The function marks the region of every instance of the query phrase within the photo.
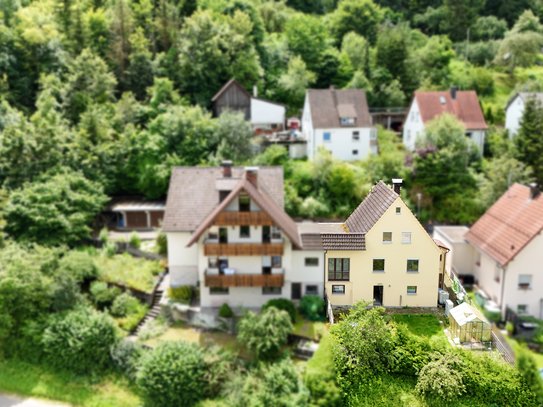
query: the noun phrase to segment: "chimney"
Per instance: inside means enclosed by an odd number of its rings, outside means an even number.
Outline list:
[[[452,100],[456,100],[456,86],[451,86],[450,89],[450,93]]]
[[[232,165],[232,161],[230,160],[224,160],[222,161],[223,173],[223,177],[230,177],[232,176],[231,169]]]
[[[256,84],[254,84],[253,87],[253,96],[256,97],[257,97],[258,93],[258,88]]]
[[[258,181],[257,183],[258,177],[258,167],[245,167],[246,175],[246,179],[249,181],[256,187],[258,186]]]
[[[400,188],[403,181],[402,179],[392,179],[393,186],[394,192],[400,195]]]
[[[530,190],[530,200],[534,199],[538,196],[540,192],[538,184],[534,182],[529,184]]]

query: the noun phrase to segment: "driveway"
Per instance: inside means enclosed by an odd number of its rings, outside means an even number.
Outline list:
[[[24,399],[13,396],[3,395],[5,394],[0,394],[0,407],[69,407],[66,405],[56,404],[53,402],[44,401],[33,399]]]

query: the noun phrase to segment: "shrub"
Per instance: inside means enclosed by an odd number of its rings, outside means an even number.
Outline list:
[[[225,383],[230,380],[230,377],[237,368],[239,364],[239,360],[235,354],[229,351],[221,349],[220,347],[215,346],[208,349],[204,352],[205,358],[206,370],[205,379],[209,387],[209,393],[211,397],[217,396],[221,391]]]
[[[42,343],[49,362],[53,366],[81,372],[90,372],[104,370],[109,363],[110,349],[117,343],[115,321],[106,314],[86,308],[80,308],[64,314],[56,314],[51,316],[43,336]]]
[[[543,402],[543,381],[539,373],[536,361],[524,344],[516,352],[516,365],[525,382],[536,396],[540,404]]]
[[[106,226],[103,228],[102,228],[99,234],[99,241],[104,244],[108,243],[109,241],[109,232]]]
[[[130,245],[140,248],[141,246],[141,240],[137,232],[135,230],[131,232],[129,240]]]
[[[110,242],[103,246],[102,253],[107,257],[113,257],[117,252],[117,244],[114,242]]]
[[[108,288],[107,283],[99,281],[95,281],[91,283],[90,290],[92,296],[96,304],[99,309],[103,309],[111,306],[116,298],[121,294],[121,290],[117,287]]]
[[[193,287],[188,285],[185,286],[171,287],[168,288],[168,294],[170,298],[184,302],[189,303],[192,297]]]
[[[219,310],[219,317],[225,318],[229,318],[233,317],[234,314],[230,307],[227,303],[224,303]]]
[[[83,298],[80,291],[80,287],[74,277],[66,272],[60,271],[55,275],[52,296],[52,309],[55,311],[65,311],[74,308]]]
[[[462,359],[459,354],[450,351],[445,354],[434,353],[432,356],[434,360],[430,362],[421,369],[415,390],[422,394],[439,399],[448,400],[452,400],[455,396],[459,396],[466,391],[466,387],[462,381],[462,375],[458,372],[465,366]]]
[[[138,373],[137,384],[145,401],[145,405],[151,407],[178,406],[192,406],[205,397],[207,391],[207,385],[204,378],[207,366],[204,361],[204,353],[198,345],[182,341],[163,342],[154,350],[143,356],[141,360],[141,366]]]
[[[250,311],[242,318],[238,324],[238,340],[246,345],[249,351],[252,352],[256,360],[263,359],[268,360],[276,356],[283,345],[286,344],[289,334],[293,328],[290,317],[286,311],[279,310],[275,307],[271,307],[259,315]]]
[[[168,255],[167,236],[165,232],[164,234],[161,230],[157,235],[156,239],[156,243],[158,254],[164,255]]]
[[[159,336],[163,334],[168,329],[169,325],[168,321],[162,316],[159,316],[155,319],[149,319],[141,328],[138,333],[138,338],[143,341],[151,339]]]
[[[315,295],[307,295],[302,298],[300,305],[300,311],[305,318],[312,321],[325,321],[325,303],[323,299]]]
[[[291,301],[287,299],[283,298],[277,299],[272,299],[266,302],[262,308],[262,312],[263,312],[270,307],[274,307],[278,309],[286,311],[289,315],[293,324],[296,322],[297,310],[295,304]]]
[[[140,360],[144,352],[143,346],[139,343],[127,340],[121,340],[116,346],[111,349],[111,359],[114,367],[118,369],[130,379],[135,379]]]
[[[136,310],[139,304],[139,300],[134,297],[127,291],[116,297],[111,308],[110,312],[113,316],[118,317],[123,317],[127,315],[132,311]]]
[[[95,279],[99,274],[99,269],[92,255],[84,251],[68,251],[59,262],[59,269],[68,273],[74,277],[77,281],[81,282],[85,279]]]
[[[509,335],[512,335],[514,333],[515,329],[514,324],[511,322],[507,322],[505,328]]]

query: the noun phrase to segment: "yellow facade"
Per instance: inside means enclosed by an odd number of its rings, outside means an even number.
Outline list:
[[[444,262],[444,253],[435,243],[402,200],[398,197],[384,214],[365,235],[365,251],[337,251],[329,250],[325,252],[326,282],[326,291],[332,305],[341,306],[352,305],[359,300],[375,301],[374,294],[382,293],[382,305],[389,307],[409,306],[414,307],[437,307],[439,280]],[[348,258],[350,266],[349,281],[329,281],[329,259]],[[384,272],[374,272],[374,259],[384,259]],[[418,260],[418,272],[407,272],[408,260]],[[392,243],[383,243],[383,232],[392,232]],[[411,243],[402,243],[402,235],[406,232],[411,232]],[[344,294],[334,293],[333,286],[345,285]],[[412,261],[409,266],[413,269],[416,262]],[[416,287],[416,294],[412,293],[412,287]],[[408,295],[408,285],[411,291]]]

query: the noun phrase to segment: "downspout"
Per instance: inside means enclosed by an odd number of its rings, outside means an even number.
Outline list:
[[[504,291],[505,283],[506,269],[507,268],[503,267],[503,278],[504,279],[500,280],[502,285],[501,290],[501,298],[502,318],[504,318],[506,314],[505,306]]]
[[[326,287],[326,256],[327,250],[324,250],[323,261],[324,259],[323,268],[323,283],[324,291],[323,289],[324,295],[325,302],[327,298]]]

